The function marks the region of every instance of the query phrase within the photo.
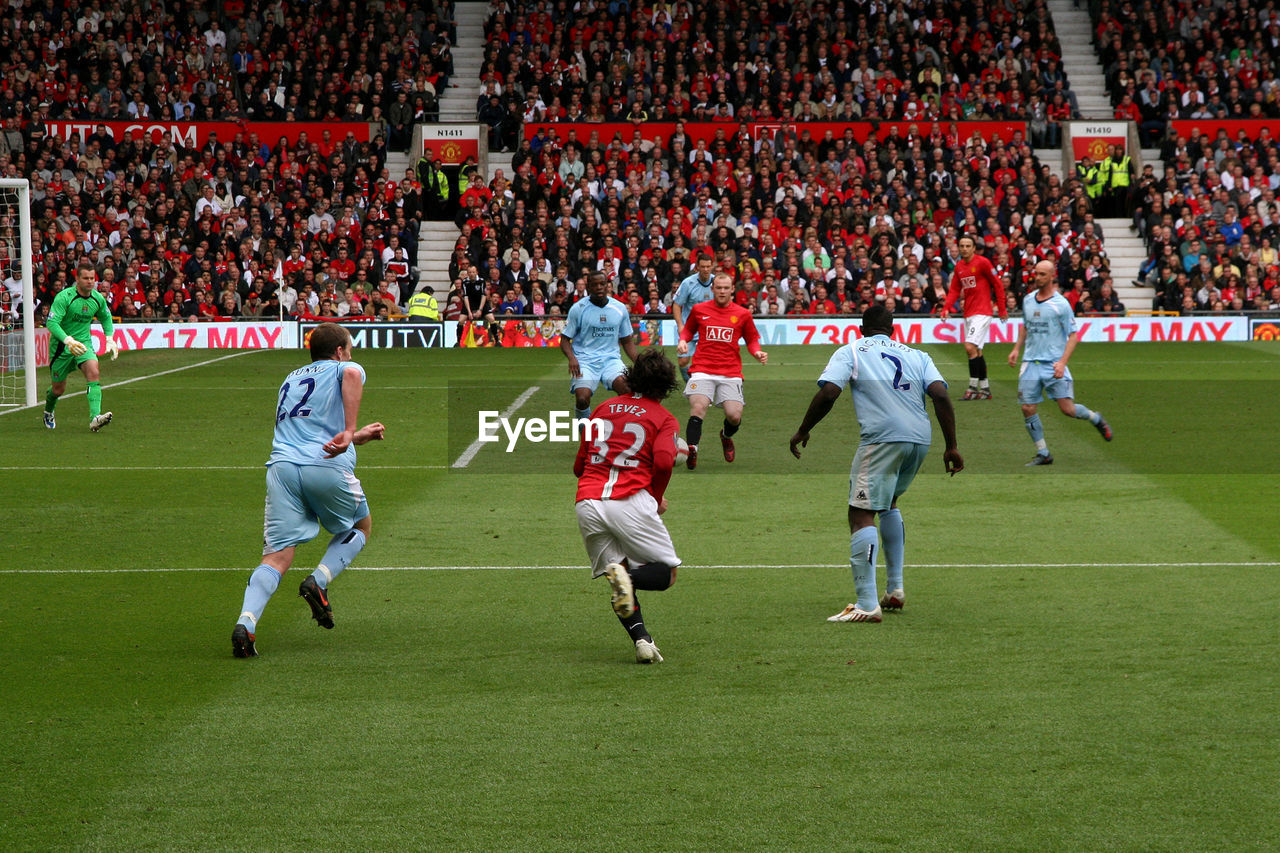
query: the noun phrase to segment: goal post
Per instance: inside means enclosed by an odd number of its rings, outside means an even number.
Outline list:
[[[0,407],[37,406],[37,369],[35,324],[36,304],[34,289],[30,185],[26,179],[0,178],[0,287],[8,288],[2,281],[21,281],[21,316],[17,319],[7,312],[0,319]]]

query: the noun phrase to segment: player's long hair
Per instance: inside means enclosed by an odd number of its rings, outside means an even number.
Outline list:
[[[660,401],[666,398],[676,387],[675,367],[660,349],[652,347],[641,351],[632,366],[626,370],[625,376],[631,391],[649,399]]]

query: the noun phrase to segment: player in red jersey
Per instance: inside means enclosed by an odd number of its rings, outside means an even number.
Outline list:
[[[945,321],[954,309],[957,300],[962,298],[965,323],[965,347],[968,358],[970,378],[963,400],[991,399],[986,363],[982,353],[986,342],[993,314],[997,313],[1002,321],[1007,320],[1008,315],[1002,282],[988,259],[976,253],[975,237],[965,234],[958,239],[958,246],[961,257],[953,270],[947,297],[940,317]]]
[[[709,407],[715,405],[723,408],[725,419],[720,435],[725,461],[732,462],[735,457],[734,435],[740,426],[744,404],[742,368],[739,341],[745,342],[748,352],[762,364],[766,364],[769,356],[760,348],[760,337],[749,310],[733,302],[734,286],[729,274],[720,273],[715,276],[712,286],[712,300],[693,306],[681,330],[677,351],[681,356],[688,352],[690,341],[697,335],[699,343],[692,362],[690,378],[683,391],[690,404],[690,418],[685,432],[689,447],[687,466],[691,470],[695,469],[704,416]]]
[[[625,374],[632,393],[612,398],[596,407],[591,416],[595,430],[583,435],[573,469],[578,479],[576,515],[595,578],[604,575],[610,582],[613,609],[634,643],[638,663],[659,663],[663,659],[644,624],[635,590],[665,590],[674,583],[680,561],[660,515],[668,509],[664,494],[675,462],[678,421],[661,403],[676,386],[675,367],[659,349],[643,350]]]

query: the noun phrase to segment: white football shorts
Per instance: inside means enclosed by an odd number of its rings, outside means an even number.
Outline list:
[[[603,574],[608,564],[621,562],[625,558],[635,567],[656,561],[674,568],[682,563],[676,554],[669,533],[657,511],[658,503],[648,491],[642,490],[620,500],[585,499],[575,505],[580,530],[591,563],[593,579]]]
[[[691,374],[683,392],[686,397],[699,395],[708,397],[714,406],[721,407],[725,401],[735,401],[744,405],[743,386],[743,379],[739,377],[727,377],[698,372]]]
[[[965,342],[974,345],[981,351],[988,341],[989,329],[993,319],[993,315],[974,315],[965,317]]]

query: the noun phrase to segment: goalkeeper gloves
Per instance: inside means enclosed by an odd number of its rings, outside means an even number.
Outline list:
[[[119,354],[119,350],[118,346],[112,338],[106,338],[105,350],[110,356],[113,361],[117,359]]]
[[[68,334],[63,340],[63,342],[69,352],[74,356],[80,356],[86,354],[87,347],[81,342]]]

